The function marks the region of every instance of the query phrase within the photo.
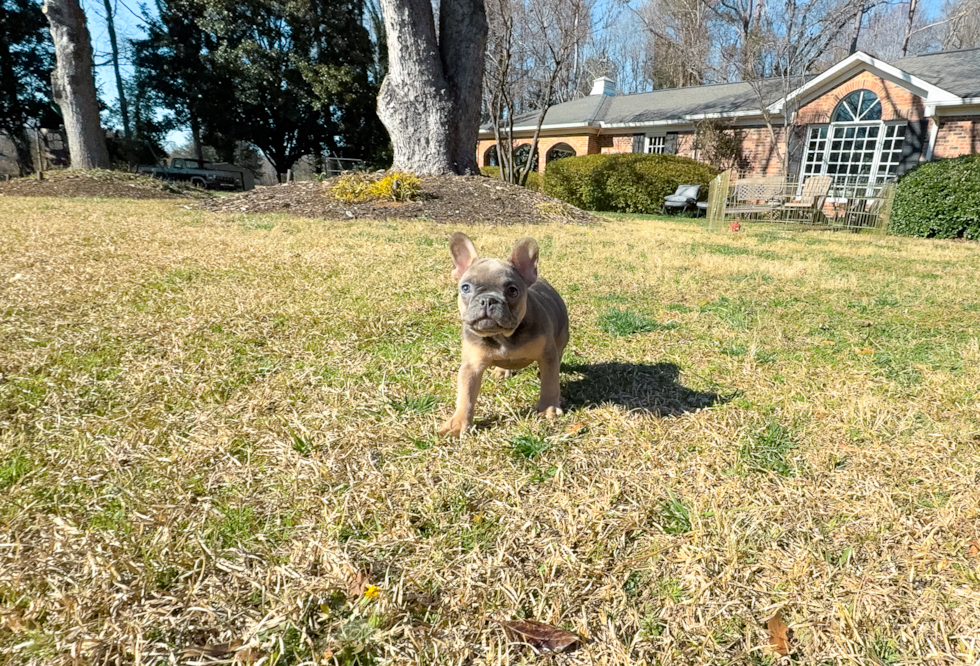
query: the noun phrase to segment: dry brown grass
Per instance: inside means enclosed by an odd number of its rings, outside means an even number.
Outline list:
[[[508,643],[494,619],[531,618],[573,630],[587,639],[581,651],[553,659],[568,664],[775,664],[765,624],[778,612],[793,631],[791,660],[809,664],[976,664],[980,658],[980,559],[968,549],[978,533],[980,306],[977,245],[835,235],[709,234],[691,223],[616,220],[599,227],[467,228],[487,253],[502,254],[516,237],[534,234],[542,246],[541,272],[567,297],[574,329],[562,381],[570,413],[552,424],[533,417],[534,372],[487,384],[477,413],[484,426],[461,442],[436,442],[435,426],[450,410],[459,342],[444,224],[314,221],[278,216],[218,216],[167,202],[101,202],[9,198],[0,211],[0,659],[18,664],[203,662],[189,647],[240,641],[239,662],[371,664],[535,663],[543,659]]]

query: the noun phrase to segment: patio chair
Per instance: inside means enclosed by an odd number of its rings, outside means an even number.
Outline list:
[[[679,185],[674,194],[666,196],[663,204],[664,210],[685,211],[688,207],[696,204],[700,191],[700,185]]]
[[[833,182],[833,177],[824,175],[825,176],[811,176],[804,181],[800,194],[782,205],[781,209],[785,215],[792,216],[800,221],[815,222],[817,215],[821,212]]]

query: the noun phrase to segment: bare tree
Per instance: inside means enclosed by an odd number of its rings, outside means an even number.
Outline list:
[[[980,0],[947,0],[942,9],[941,16],[944,27],[941,38],[941,45],[943,50],[974,48],[980,46]]]
[[[524,185],[533,167],[541,129],[548,107],[562,98],[558,92],[567,88],[573,62],[589,30],[594,0],[489,0],[487,16],[491,27],[487,51],[487,76],[484,94],[485,104],[494,132],[502,179]],[[528,155],[521,165],[517,163],[513,138],[513,128],[517,116],[530,112],[535,114],[524,119],[536,123]]]
[[[480,107],[487,29],[486,15],[483,0],[443,0],[439,7],[438,34],[430,0],[381,0],[388,48],[388,70],[378,97],[378,115],[390,134],[394,151],[394,167],[422,174],[473,173],[477,171],[475,156],[480,116]]]
[[[63,113],[72,166],[79,169],[109,168],[109,161],[104,132],[100,123],[98,103],[94,79],[91,41],[84,14],[77,0],[46,0],[43,10],[49,22],[52,39],[55,46],[56,66],[52,76],[53,97]]]
[[[649,36],[647,68],[649,77],[653,82],[655,88],[668,88],[699,85],[710,82],[712,73],[711,58],[713,46],[720,35],[713,28],[713,19],[717,16],[708,0],[650,0],[637,11]]]
[[[831,4],[821,0],[788,0],[761,20],[753,47],[749,51],[751,57],[736,64],[742,78],[752,86],[777,159],[781,160],[783,173],[789,176],[791,157],[802,144],[804,138],[793,132],[792,119],[797,110],[798,101],[791,97],[792,92],[805,82],[807,76],[814,71],[830,46],[841,37],[846,28],[863,8],[851,2]],[[770,105],[778,101],[782,107],[778,118],[770,109]],[[786,150],[780,150],[780,137],[785,140]]]
[[[127,101],[120,69],[120,52],[118,46],[111,0],[104,0],[104,4],[106,12],[106,22],[109,35],[111,48],[111,55],[117,90],[121,118],[124,131],[124,135],[127,139],[131,137],[130,124]]]

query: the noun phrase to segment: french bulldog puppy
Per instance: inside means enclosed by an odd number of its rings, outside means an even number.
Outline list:
[[[535,410],[550,418],[561,414],[559,371],[562,355],[569,338],[569,323],[565,304],[555,289],[537,274],[539,248],[534,238],[523,238],[516,243],[508,260],[481,258],[472,242],[465,234],[458,232],[451,237],[450,246],[454,267],[451,276],[458,281],[458,305],[462,320],[462,359],[458,375],[456,411],[441,427],[440,436],[460,436],[471,425],[484,371],[493,366],[496,374],[502,376],[537,362],[542,390]]]

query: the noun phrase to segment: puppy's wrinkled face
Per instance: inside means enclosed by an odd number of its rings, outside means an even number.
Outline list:
[[[458,279],[458,307],[465,326],[475,334],[486,337],[502,334],[509,337],[519,325],[526,314],[527,290],[536,279],[537,245],[533,239],[528,238],[517,242],[509,261],[478,257],[471,240],[462,233],[455,233],[450,244],[454,264],[453,277]]]
[[[480,336],[490,336],[499,334],[510,335],[522,321],[526,310],[527,287],[519,273],[510,263],[495,259],[477,259],[461,277],[458,287],[458,305],[464,324]]]

